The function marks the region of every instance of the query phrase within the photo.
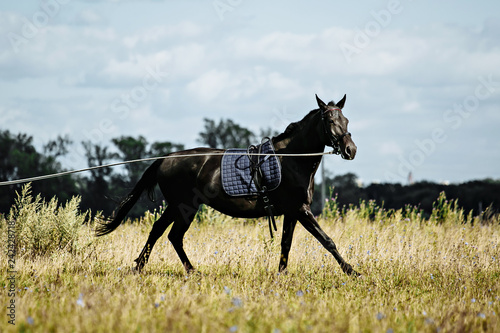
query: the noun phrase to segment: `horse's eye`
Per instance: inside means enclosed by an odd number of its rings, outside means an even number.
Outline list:
[[[333,120],[329,120],[330,125],[331,124],[334,124],[334,121]]]

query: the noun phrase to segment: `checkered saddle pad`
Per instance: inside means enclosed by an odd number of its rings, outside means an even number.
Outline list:
[[[263,175],[262,182],[262,186],[266,186],[267,190],[271,191],[277,188],[281,181],[281,166],[278,157],[274,155],[274,148],[270,140],[262,144],[261,154],[270,154],[265,156],[254,156],[248,155],[246,149],[228,149],[222,158],[221,169],[221,175],[223,188],[226,193],[231,196],[238,196],[257,195],[258,191],[252,178],[251,172],[252,168],[251,157],[256,163],[258,158],[262,163],[260,167]],[[258,153],[258,147],[250,150],[251,153]]]

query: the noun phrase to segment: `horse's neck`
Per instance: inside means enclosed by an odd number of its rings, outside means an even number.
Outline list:
[[[324,152],[325,146],[322,140],[323,136],[321,130],[323,129],[318,124],[317,119],[309,119],[309,121],[286,137],[273,142],[276,152],[276,153],[297,154],[312,154]],[[304,157],[304,156],[293,158],[281,158],[282,165],[285,169],[289,167],[294,170],[301,170],[299,174],[312,180],[322,158],[322,155],[316,156]]]
[[[319,142],[312,142],[305,138],[301,137],[295,137],[288,140],[286,139],[281,142],[275,144],[276,151],[278,152],[296,154],[305,154],[320,153],[324,152],[325,146],[322,142],[318,141]]]
[[[310,119],[299,128],[295,129],[295,131],[286,137],[279,140],[280,141],[273,142],[276,152],[297,154],[310,153],[319,153],[324,152],[325,146],[322,140],[323,135],[320,131],[319,125],[317,119]],[[317,115],[313,116],[317,118]]]

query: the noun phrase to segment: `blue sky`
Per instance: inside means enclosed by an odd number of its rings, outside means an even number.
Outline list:
[[[123,135],[144,136],[150,141],[170,141],[196,147],[198,134],[203,128],[203,118],[230,119],[256,132],[267,126],[282,132],[288,123],[299,120],[310,110],[316,108],[314,93],[326,100],[338,100],[347,93],[344,113],[350,120],[350,131],[359,151],[356,159],[348,162],[332,156],[325,158],[326,168],[334,175],[354,172],[364,182],[405,182],[410,170],[415,180],[460,182],[489,177],[500,179],[500,3],[496,1],[360,1],[344,3],[329,1],[268,1],[228,0],[154,1],[47,0],[43,1],[3,2],[0,6],[0,128],[33,135],[38,146],[60,135],[68,134],[76,143],[87,139],[109,145],[112,138]],[[82,148],[77,143],[65,163],[68,168],[85,167]]]

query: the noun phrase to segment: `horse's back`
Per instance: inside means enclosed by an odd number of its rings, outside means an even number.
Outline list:
[[[166,200],[170,204],[176,204],[183,203],[196,208],[201,204],[206,204],[219,211],[230,216],[241,217],[259,217],[265,215],[264,211],[257,202],[257,196],[239,197],[233,197],[228,195],[224,190],[222,186],[221,175],[221,161],[224,150],[207,148],[196,148],[169,154],[170,158],[164,159],[158,170],[158,183]]]

